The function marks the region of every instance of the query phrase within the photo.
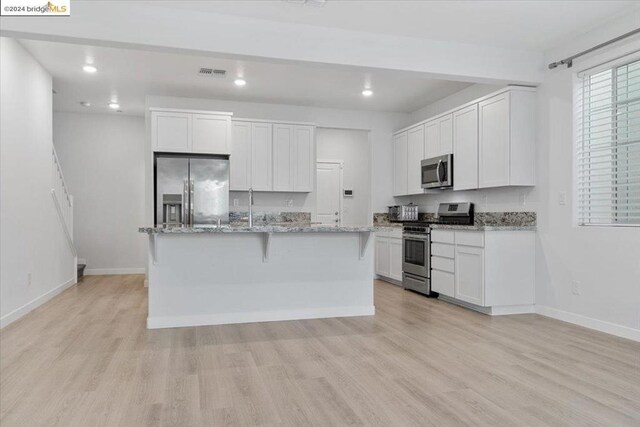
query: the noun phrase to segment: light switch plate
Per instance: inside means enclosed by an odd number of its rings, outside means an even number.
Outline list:
[[[558,195],[558,201],[559,205],[563,205],[563,206],[567,204],[567,193],[563,191],[560,191]]]

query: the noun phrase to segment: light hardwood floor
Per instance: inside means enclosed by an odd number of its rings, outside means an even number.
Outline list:
[[[441,426],[456,425],[546,425],[607,426],[640,425],[640,344],[584,329],[537,315],[490,317],[435,300],[428,299],[383,282],[375,282],[376,316],[157,330],[145,329],[147,299],[142,276],[91,276],[0,332],[0,425],[5,426],[128,426],[319,425]]]

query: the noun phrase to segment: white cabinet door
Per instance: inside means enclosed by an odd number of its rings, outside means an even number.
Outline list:
[[[252,123],[251,128],[252,141],[251,142],[251,181],[253,189],[259,191],[271,191],[273,188],[272,165],[272,124],[264,123]]]
[[[230,154],[229,139],[231,118],[227,116],[220,116],[209,114],[192,114],[193,137],[192,146],[192,152],[197,153],[220,154]]]
[[[453,143],[454,155],[453,159],[454,163],[454,190],[474,189],[478,188],[478,105],[475,104],[471,106],[457,111],[453,113]]]
[[[455,259],[455,298],[464,301],[481,306],[484,306],[484,249],[475,247],[460,246],[456,244]]]
[[[390,250],[389,239],[381,237],[376,237],[375,248],[375,270],[376,274],[385,277],[389,277],[390,273]]]
[[[230,166],[230,191],[247,191],[251,186],[251,122],[233,122],[232,127],[231,145]]]
[[[389,258],[390,256],[389,265],[389,277],[398,281],[402,281],[402,239],[390,238],[389,241]]]
[[[432,270],[431,275],[431,286],[433,291],[438,293],[444,295],[451,297],[455,297],[455,283],[454,285],[455,278],[454,273],[447,272],[436,270]]]
[[[300,192],[313,192],[314,181],[315,158],[314,129],[312,126],[295,126],[294,131],[294,154],[293,158],[294,162],[293,169],[294,174],[293,185],[293,191]]]
[[[438,120],[434,120],[425,124],[425,134],[424,155],[425,159],[430,158],[437,157],[440,152],[440,128]]]
[[[510,169],[510,101],[509,92],[493,97],[479,103],[479,188],[497,187],[509,185]]]
[[[154,151],[179,152],[191,152],[192,130],[192,119],[191,114],[175,112],[152,112],[152,139]]]
[[[443,117],[438,120],[439,128],[439,155],[453,154],[453,114],[446,115],[448,116]]]
[[[293,191],[293,169],[294,143],[294,126],[290,125],[285,125],[275,124],[273,127],[273,191]]]
[[[394,136],[393,146],[394,166],[394,171],[393,194],[396,196],[407,195],[408,185],[407,176],[407,162],[408,140],[408,135],[406,131]]]
[[[421,186],[421,162],[424,158],[425,133],[425,129],[423,125],[408,130],[407,166],[407,194],[420,194],[424,192]]]

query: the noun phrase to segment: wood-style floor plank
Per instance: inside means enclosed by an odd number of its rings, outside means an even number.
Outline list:
[[[356,425],[377,426],[573,426],[640,426],[640,344],[536,315],[489,317],[438,300],[428,299],[383,282],[375,282],[376,316],[153,330],[146,330],[147,294],[141,275],[121,276],[91,276],[0,332],[0,425],[5,426],[223,426],[230,425],[301,426]]]

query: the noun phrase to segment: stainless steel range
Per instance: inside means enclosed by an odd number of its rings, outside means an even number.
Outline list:
[[[438,208],[436,221],[404,223],[403,228],[403,288],[421,293],[428,296],[438,297],[437,293],[431,291],[431,230],[430,225],[435,223],[444,224],[472,225],[474,220],[474,208],[472,203],[466,202],[459,203],[441,203]]]

